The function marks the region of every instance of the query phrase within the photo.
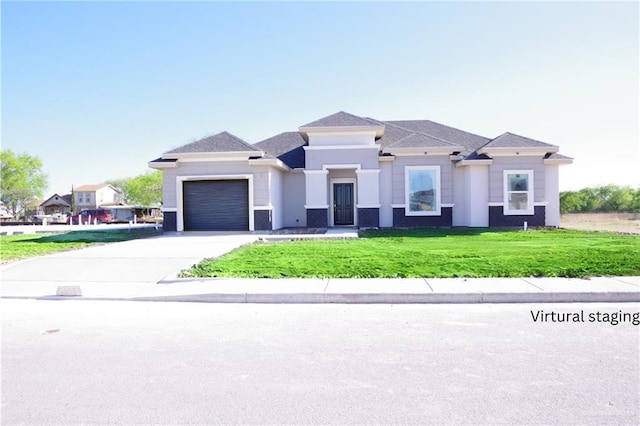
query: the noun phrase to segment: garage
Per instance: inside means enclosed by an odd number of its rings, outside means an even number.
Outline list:
[[[239,180],[215,180],[187,181],[183,182],[184,231],[224,231],[249,230],[249,215],[248,180],[243,179]]]

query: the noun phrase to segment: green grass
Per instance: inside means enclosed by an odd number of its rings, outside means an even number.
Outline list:
[[[131,230],[95,231],[79,231],[57,234],[39,234],[4,236],[0,236],[0,262],[4,263],[16,260],[58,252],[87,247],[91,245],[123,241],[148,237],[161,234],[161,232],[151,229],[135,229]]]
[[[527,232],[483,229],[420,229],[416,230],[367,231],[361,233],[361,238],[356,240],[313,240],[272,243],[257,243],[243,247],[218,259],[206,260],[190,269],[182,272],[182,277],[227,277],[276,278],[299,277],[356,278],[382,277],[386,278],[435,277],[570,277],[640,275],[640,237],[620,234],[550,229],[531,230]]]

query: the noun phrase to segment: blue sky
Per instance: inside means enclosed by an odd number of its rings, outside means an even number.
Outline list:
[[[68,192],[72,187],[145,173],[148,161],[177,146],[225,130],[253,143],[341,110],[382,120],[401,119],[429,119],[491,138],[508,131],[561,146],[561,152],[575,158],[574,165],[561,167],[561,190],[601,184],[640,185],[639,94],[639,7],[636,2],[464,3],[409,2],[405,3],[354,2],[306,3],[282,2],[239,3],[201,2],[2,2],[2,147],[39,156],[49,177],[48,195]]]

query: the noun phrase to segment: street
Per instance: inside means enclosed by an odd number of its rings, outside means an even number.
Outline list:
[[[326,305],[232,304],[92,301],[0,300],[2,315],[2,424],[505,424],[638,424],[640,420],[640,326],[632,324],[632,313],[640,311],[640,304]]]

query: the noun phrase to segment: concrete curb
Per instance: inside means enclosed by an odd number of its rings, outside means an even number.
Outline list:
[[[434,293],[430,294],[402,293],[263,293],[223,293],[153,296],[119,297],[54,296],[1,296],[2,299],[68,300],[156,302],[224,303],[289,304],[464,304],[493,303],[640,303],[640,292],[554,292],[542,293]]]

